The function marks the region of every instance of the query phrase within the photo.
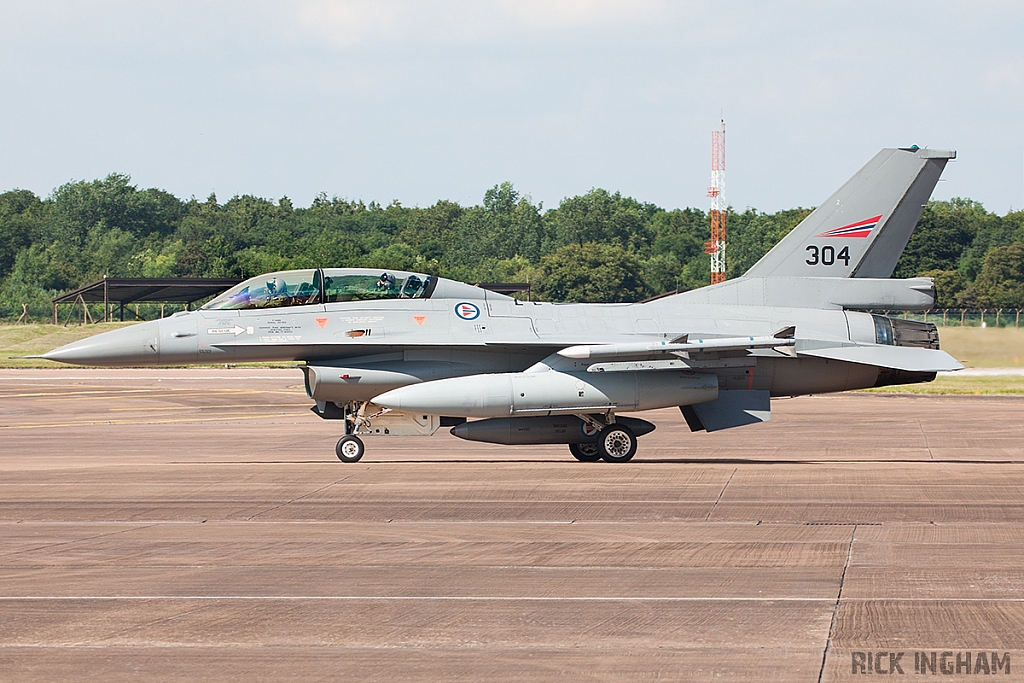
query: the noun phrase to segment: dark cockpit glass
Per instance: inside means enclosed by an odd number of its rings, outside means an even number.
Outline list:
[[[424,298],[428,290],[429,276],[422,275],[393,273],[385,271],[379,275],[354,274],[350,272],[329,269],[324,271],[325,303],[337,302],[381,299]]]
[[[304,270],[272,273],[247,280],[217,297],[202,307],[207,310],[244,309],[256,309],[315,304],[321,303],[321,278],[319,270]]]

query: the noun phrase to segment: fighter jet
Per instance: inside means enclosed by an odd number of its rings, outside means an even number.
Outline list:
[[[889,279],[945,165],[956,152],[915,148],[883,149],[740,278],[646,302],[627,304],[577,304],[522,301],[452,280],[419,273],[348,268],[326,268],[269,273],[245,281],[195,310],[101,334],[45,353],[44,358],[73,364],[117,367],[299,360],[314,413],[339,424],[338,459],[352,463],[363,457],[366,437],[430,436],[443,426],[462,439],[503,444],[565,444],[578,461],[627,462],[637,453],[637,439],[656,427],[628,413],[678,406],[690,430],[710,432],[768,421],[772,398],[932,381],[938,373],[963,367],[940,348],[935,325],[875,314],[872,310],[927,310],[934,304],[935,288],[930,278]]]

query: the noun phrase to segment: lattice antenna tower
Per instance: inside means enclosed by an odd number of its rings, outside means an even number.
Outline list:
[[[725,122],[721,119],[720,130],[712,132],[712,159],[711,184],[708,188],[708,195],[711,199],[710,220],[710,239],[706,245],[706,252],[711,256],[711,284],[722,282],[726,280],[726,213],[727,205],[725,201]]]

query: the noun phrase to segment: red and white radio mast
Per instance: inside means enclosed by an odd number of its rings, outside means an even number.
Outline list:
[[[712,161],[711,184],[708,188],[708,195],[711,199],[710,220],[710,239],[705,246],[705,250],[711,257],[711,284],[722,282],[726,280],[726,262],[725,257],[726,231],[725,172],[725,122],[721,119],[721,130],[712,132]]]

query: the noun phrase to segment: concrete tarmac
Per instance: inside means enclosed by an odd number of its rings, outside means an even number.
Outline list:
[[[0,371],[0,681],[183,680],[537,681],[752,680],[806,681],[859,679],[858,656],[875,670],[914,675],[916,652],[949,653],[946,680],[969,679],[998,652],[999,680],[1024,678],[1024,397],[847,395],[774,400],[772,422],[713,434],[691,434],[676,409],[643,414],[658,425],[630,464],[578,463],[563,446],[505,447],[459,441],[444,430],[429,438],[368,437],[364,460],[344,465],[333,456],[339,427],[310,413],[298,369],[80,370]],[[970,651],[973,670],[956,674],[954,661]]]

